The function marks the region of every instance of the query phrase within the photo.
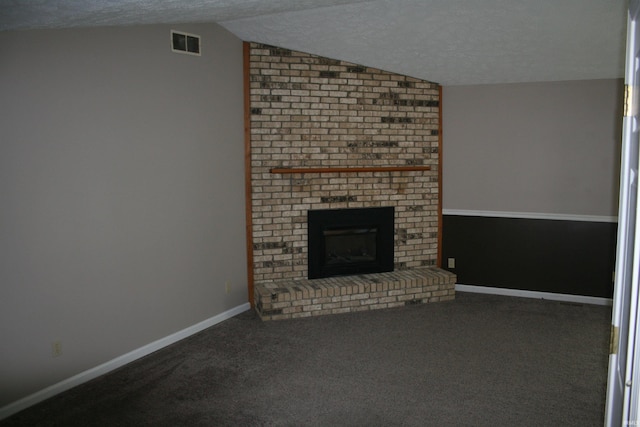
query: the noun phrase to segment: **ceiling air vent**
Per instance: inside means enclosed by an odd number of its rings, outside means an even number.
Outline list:
[[[200,56],[201,54],[200,49],[201,45],[200,41],[201,37],[197,35],[180,32],[171,30],[171,48],[173,52],[190,54]]]

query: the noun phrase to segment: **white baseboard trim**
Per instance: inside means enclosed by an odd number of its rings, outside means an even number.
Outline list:
[[[93,368],[80,373],[0,408],[0,421],[18,412],[81,384],[89,381],[163,348],[237,315],[250,309],[250,303],[245,303],[177,332],[132,351]]]
[[[570,302],[577,303],[599,305],[612,306],[612,299],[607,298],[584,296],[564,294],[523,290],[502,288],[490,287],[474,285],[456,284],[455,291],[465,292],[490,294],[528,298]]]

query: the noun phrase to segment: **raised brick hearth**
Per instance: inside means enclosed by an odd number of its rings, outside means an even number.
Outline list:
[[[255,288],[256,310],[263,320],[286,319],[399,307],[430,302],[454,300],[456,275],[438,268],[417,268],[407,270],[384,273],[346,276],[309,280],[300,279],[259,283]]]

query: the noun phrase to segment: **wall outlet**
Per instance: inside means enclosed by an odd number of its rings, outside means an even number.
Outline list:
[[[447,267],[453,269],[455,268],[455,258],[448,258],[447,263]]]
[[[60,341],[55,341],[53,342],[52,343],[51,349],[52,351],[52,357],[58,357],[62,355],[62,345]]]
[[[226,281],[225,286],[226,295],[227,293],[228,295],[231,291],[231,288],[232,286],[230,281]]]

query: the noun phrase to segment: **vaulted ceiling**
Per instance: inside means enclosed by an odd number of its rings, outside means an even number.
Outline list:
[[[627,1],[622,0],[163,0],[3,0],[0,4],[0,31],[33,29],[166,23],[170,24],[216,22],[243,40],[259,42],[357,63],[432,81],[445,85],[460,85],[618,78],[623,76],[625,47]]]

